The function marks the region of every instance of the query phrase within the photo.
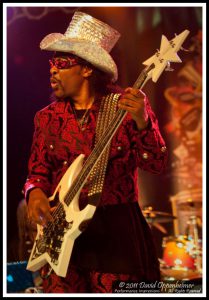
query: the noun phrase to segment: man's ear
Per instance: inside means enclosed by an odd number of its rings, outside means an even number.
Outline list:
[[[83,77],[87,78],[91,76],[93,71],[93,69],[87,66],[84,66],[82,70]]]

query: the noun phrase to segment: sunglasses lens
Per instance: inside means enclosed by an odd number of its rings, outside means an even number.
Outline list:
[[[54,58],[51,60],[49,60],[50,66],[51,69],[54,66],[59,69],[66,69],[72,67],[72,66],[77,64],[77,61],[73,58]]]
[[[52,60],[49,60],[50,69],[51,68],[54,66],[54,65]]]

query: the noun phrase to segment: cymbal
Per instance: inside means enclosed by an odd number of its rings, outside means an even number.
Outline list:
[[[152,210],[152,207],[149,207],[143,210],[142,211],[143,214],[148,223],[165,223],[173,221],[176,217],[169,213],[157,211]]]

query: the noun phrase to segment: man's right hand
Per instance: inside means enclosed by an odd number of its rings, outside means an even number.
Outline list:
[[[48,222],[53,221],[52,214],[51,216],[50,209],[49,201],[48,199],[44,192],[39,188],[36,188],[32,190],[29,195],[28,208],[28,214],[29,220],[35,223],[40,225],[45,226]]]

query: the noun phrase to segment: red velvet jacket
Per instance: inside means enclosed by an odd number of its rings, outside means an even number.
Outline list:
[[[82,153],[88,155],[93,148],[94,144],[96,121],[99,109],[100,101],[96,100],[91,109],[88,124],[86,130],[82,132],[79,127],[71,106],[70,101],[58,101],[52,103],[37,113],[34,120],[35,124],[35,128],[31,153],[28,166],[29,172],[27,180],[24,186],[24,192],[27,200],[29,190],[35,187],[39,187],[45,192],[48,197],[52,195],[56,187],[66,170],[78,155]],[[167,152],[164,141],[159,131],[158,122],[147,99],[147,109],[149,116],[149,125],[145,130],[139,131],[134,120],[132,119],[130,114],[127,114],[118,130],[112,140],[109,161],[107,166],[106,177],[104,184],[100,205],[115,204],[138,201],[137,167],[156,174],[160,173],[164,167],[167,160]],[[86,198],[87,189],[84,188],[80,198]]]

